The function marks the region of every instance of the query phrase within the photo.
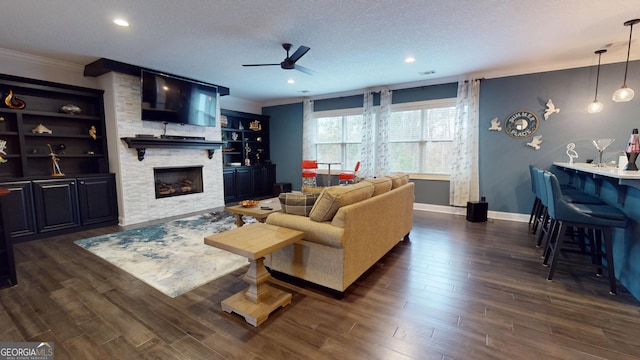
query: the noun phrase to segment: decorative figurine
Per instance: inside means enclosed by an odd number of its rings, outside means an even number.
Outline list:
[[[45,133],[52,134],[52,131],[44,126],[43,124],[39,124],[39,125],[32,129],[32,133],[37,133],[41,134]]]
[[[262,128],[260,122],[261,121],[255,120],[250,123],[250,127],[249,128],[254,131],[258,131],[262,130]]]
[[[560,110],[558,107],[557,109],[550,98],[546,104],[547,107],[545,111],[544,116],[545,121],[548,119],[551,114],[560,112]]]
[[[50,144],[47,144],[48,148],[49,148],[50,154],[52,161],[52,172],[51,176],[64,176],[64,173],[62,173],[58,163],[59,163],[60,160],[53,151],[53,150]]]
[[[250,149],[249,144],[246,144],[245,149],[246,153],[245,166],[249,166],[251,165],[249,157],[249,153],[251,152],[251,147]]]
[[[3,116],[0,116],[0,131],[4,131],[6,130],[5,119]]]
[[[89,130],[89,136],[94,140],[96,140],[96,136],[97,132],[96,127],[92,125]]]
[[[640,144],[638,130],[637,128],[634,128],[631,135],[625,152],[628,160],[627,164],[624,168],[624,170],[629,171],[639,171],[635,163],[640,152]]]
[[[4,101],[6,106],[12,109],[23,109],[26,107],[26,103],[23,100],[16,97],[13,92],[12,89],[9,89],[9,94],[5,97]]]
[[[536,136],[534,136],[531,142],[528,142],[527,145],[533,148],[533,149],[538,150],[540,149],[540,145],[542,141],[541,138],[543,137],[540,135]]]
[[[491,127],[487,130],[494,131],[502,131],[502,128],[501,128],[499,119],[496,116],[495,118],[491,120]]]
[[[238,136],[239,136],[237,132],[232,132],[232,139],[233,141],[237,141],[238,140]]]
[[[569,157],[569,164],[573,164],[574,162],[574,158],[578,158],[578,154],[575,150],[575,143],[569,143],[566,148],[567,148],[566,153]]]
[[[69,114],[79,114],[82,112],[81,108],[75,105],[71,104],[69,104],[62,106],[60,109],[61,112]]]
[[[0,154],[5,155],[7,155],[7,153],[5,151],[7,142],[4,140],[0,140]],[[8,161],[5,159],[0,155],[0,163],[5,163]]]

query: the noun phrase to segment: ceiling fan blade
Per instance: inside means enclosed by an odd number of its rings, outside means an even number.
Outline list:
[[[296,63],[295,68],[296,70],[300,71],[309,75],[312,75],[316,72],[312,70],[297,64]]]
[[[242,66],[248,67],[261,66],[280,66],[280,63],[276,63],[278,64],[243,64]]]
[[[289,60],[293,63],[295,63],[297,61],[310,50],[310,48],[305,46],[300,46],[294,53],[294,54],[289,57]]]

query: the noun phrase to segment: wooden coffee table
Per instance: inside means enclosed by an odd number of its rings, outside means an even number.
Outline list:
[[[249,286],[247,290],[237,293],[222,301],[222,310],[229,313],[234,312],[244,317],[246,321],[254,326],[258,326],[268,318],[269,314],[278,308],[283,307],[291,303],[291,294],[266,284],[271,277],[264,264],[264,256],[289,244],[302,239],[304,232],[262,223],[253,223],[246,226],[209,236],[204,238],[204,243],[248,258],[250,262],[249,268],[243,279]]]
[[[236,224],[238,227],[242,227],[245,224],[242,218],[243,215],[252,216],[256,218],[259,222],[264,222],[268,216],[272,213],[281,211],[281,205],[278,198],[262,200],[257,206],[253,207],[244,207],[241,205],[237,205],[226,207],[226,211],[237,215]],[[272,209],[262,209],[261,206],[266,206]]]

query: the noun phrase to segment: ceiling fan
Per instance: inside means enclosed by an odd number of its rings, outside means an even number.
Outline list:
[[[280,63],[266,64],[242,64],[246,67],[255,66],[275,66],[280,65],[281,69],[288,70],[292,70],[294,69],[305,73],[309,75],[313,75],[313,71],[300,65],[298,65],[295,63],[311,49],[305,46],[301,46],[289,57],[289,52],[292,46],[290,43],[285,43],[281,46],[286,50],[287,54],[286,58]]]

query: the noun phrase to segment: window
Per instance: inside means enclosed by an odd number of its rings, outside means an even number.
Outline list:
[[[398,104],[393,106],[388,135],[391,170],[406,172],[414,174],[449,174],[452,161],[452,154],[454,125],[456,113],[456,98],[412,103]]]
[[[314,113],[316,125],[316,158],[319,163],[341,163],[337,165],[331,169],[353,169],[358,161],[360,161],[360,147],[362,136],[363,117],[361,108],[353,109],[319,112]],[[327,165],[319,165],[319,168],[326,169]]]

